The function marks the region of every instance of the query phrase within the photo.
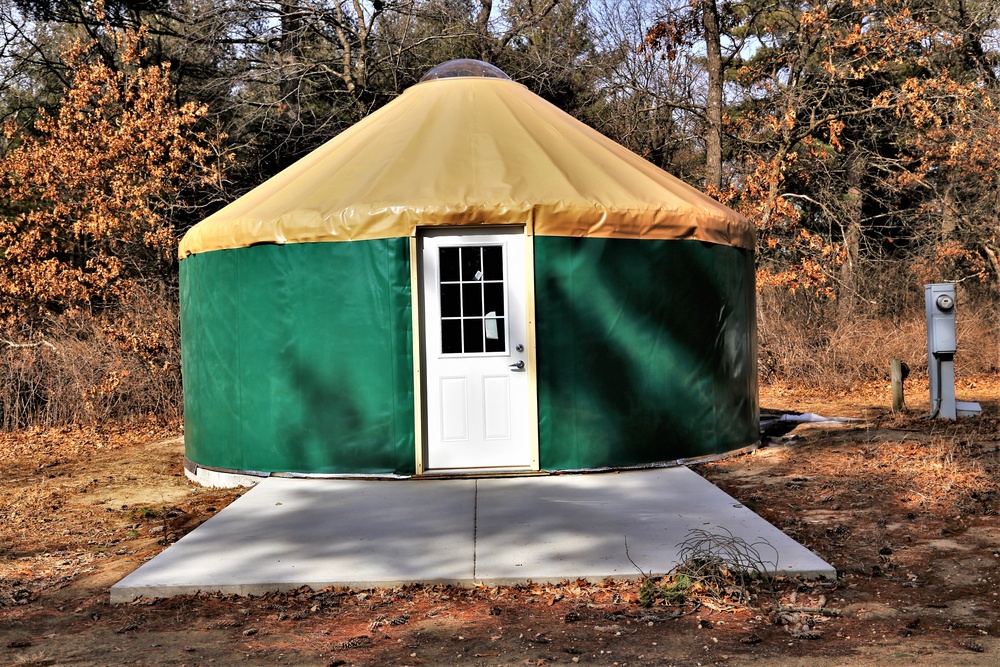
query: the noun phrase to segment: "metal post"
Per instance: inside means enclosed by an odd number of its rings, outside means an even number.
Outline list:
[[[899,412],[905,409],[904,388],[903,379],[902,361],[898,359],[891,359],[892,411]]]

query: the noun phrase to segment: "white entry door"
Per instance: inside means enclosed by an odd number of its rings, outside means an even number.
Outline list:
[[[532,445],[529,433],[529,386],[524,232],[522,228],[474,230],[430,230],[421,237],[424,360],[425,428],[424,469],[428,471],[456,471],[472,469],[526,469],[532,466]]]

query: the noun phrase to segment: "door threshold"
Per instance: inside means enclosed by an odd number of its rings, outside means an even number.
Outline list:
[[[535,470],[499,470],[464,469],[460,470],[450,470],[446,471],[438,470],[432,470],[415,476],[411,479],[437,480],[444,479],[472,479],[489,478],[528,477],[551,476],[550,472]]]

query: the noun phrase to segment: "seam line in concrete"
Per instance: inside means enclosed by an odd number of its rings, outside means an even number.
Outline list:
[[[478,578],[477,565],[477,550],[478,544],[477,540],[478,526],[478,480],[474,480],[474,493],[473,516],[473,569],[472,571],[474,580]]]

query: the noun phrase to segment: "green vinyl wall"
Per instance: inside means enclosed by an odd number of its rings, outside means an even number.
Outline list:
[[[413,355],[408,238],[351,242],[257,246],[195,254],[181,261],[181,309],[186,455],[193,463],[213,468],[267,472],[413,474],[415,466]],[[541,469],[558,470],[627,466],[723,452],[755,443],[758,439],[753,255],[746,250],[698,242],[535,237],[536,335]]]
[[[355,242],[257,246],[195,254],[181,261],[181,320],[186,458],[202,466],[236,470],[330,473],[413,473],[415,456],[409,253],[407,238]]]
[[[745,250],[695,241],[535,237],[536,331],[540,457],[541,468],[550,470],[626,466],[714,454],[748,446],[758,441],[755,287],[753,254]]]

